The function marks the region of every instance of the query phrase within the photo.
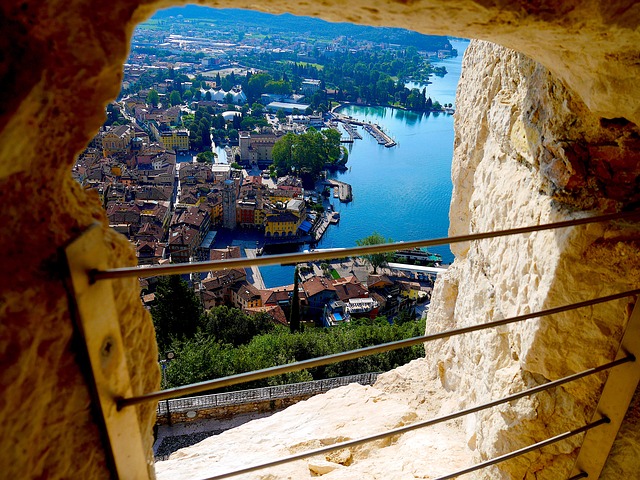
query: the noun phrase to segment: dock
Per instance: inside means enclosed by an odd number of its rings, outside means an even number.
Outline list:
[[[346,203],[352,201],[352,188],[350,184],[336,180],[332,179],[330,180],[326,180],[326,184],[333,189],[335,198],[339,198],[340,201]]]
[[[383,131],[379,125],[359,120],[352,117],[343,115],[332,111],[333,119],[336,121],[342,123],[344,128],[350,136],[349,140],[345,139],[344,143],[352,143],[354,139],[362,139],[354,126],[355,125],[363,126],[365,130],[373,136],[379,144],[389,148],[397,145],[397,143],[387,134]]]
[[[330,220],[329,216],[325,213],[323,213],[320,219],[314,225],[310,232],[311,238],[312,236],[314,242],[318,242],[322,237],[326,231],[326,230],[330,224]]]
[[[368,132],[377,140],[378,144],[383,145],[388,148],[395,146],[396,142],[381,129],[378,125],[372,124],[368,124],[363,127]]]
[[[355,139],[362,139],[362,137],[355,127],[350,123],[348,122],[343,122],[342,125],[344,129],[347,133],[349,135],[349,139],[341,142],[345,143],[353,143]]]
[[[264,289],[266,288],[260,271],[258,267],[252,266],[250,268],[252,275],[252,279],[251,283],[258,289]],[[246,248],[245,251],[247,258],[256,258],[256,249]]]

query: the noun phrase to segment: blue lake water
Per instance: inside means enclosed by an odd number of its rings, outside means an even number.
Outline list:
[[[370,134],[359,127],[362,139],[349,146],[348,172],[335,174],[335,178],[352,185],[354,200],[346,205],[333,198],[328,200],[341,215],[340,224],[330,226],[317,248],[353,247],[357,240],[376,232],[395,241],[405,241],[447,236],[449,223],[448,215],[452,189],[451,176],[451,164],[453,149],[453,119],[452,115],[418,113],[383,107],[346,106],[339,112],[356,118],[376,123],[397,142],[397,146],[390,148],[381,147]],[[442,60],[437,64],[447,66],[448,74],[443,77],[432,77],[432,83],[427,86],[427,95],[441,103],[455,103],[455,95],[460,73],[461,60],[468,41],[452,40],[452,44],[459,52],[458,57]],[[293,267],[261,267],[262,276],[268,288],[293,283]],[[441,254],[444,262],[454,261],[450,249],[446,246],[430,248],[431,251]],[[409,84],[410,88],[424,85]]]

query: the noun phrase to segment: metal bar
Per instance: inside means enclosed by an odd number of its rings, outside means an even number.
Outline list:
[[[95,269],[89,273],[93,281],[130,277],[136,277],[143,278],[160,275],[169,275],[237,268],[241,268],[279,264],[291,264],[353,256],[358,256],[389,252],[417,247],[426,247],[465,242],[574,226],[623,219],[639,217],[640,211],[616,213],[570,220],[534,226],[521,227],[512,229],[442,238],[421,240],[357,247],[333,249],[331,251],[295,253],[251,258],[231,259],[216,261],[197,262],[182,264],[160,265],[145,267],[134,267],[109,269],[103,270]]]
[[[117,408],[116,399],[123,396],[131,396],[132,392],[125,347],[122,338],[111,282],[91,283],[87,273],[90,268],[103,268],[107,262],[107,249],[104,242],[104,233],[101,228],[95,226],[90,228],[65,249],[69,270],[70,301],[78,329],[83,337],[89,361],[87,383],[93,388],[95,409],[105,442],[105,451],[114,479],[149,479],[153,470],[143,446],[142,434],[135,409],[121,410]]]
[[[412,346],[427,342],[472,332],[496,327],[593,305],[603,303],[633,295],[640,294],[640,288],[630,291],[531,313],[463,328],[454,329],[435,334],[421,336],[340,353],[244,373],[146,394],[130,398],[122,398],[117,401],[120,408],[150,401],[155,401],[198,393],[205,391],[269,377],[338,362]]]
[[[599,478],[603,469],[630,403],[640,381],[640,362],[635,362],[609,374],[600,397],[594,416],[601,416],[605,415],[611,419],[611,423],[604,428],[591,432],[586,435],[575,463],[572,473],[586,472],[590,478]],[[640,304],[636,302],[635,307],[629,317],[617,356],[630,355],[640,356]]]
[[[464,474],[472,472],[525,454],[582,433],[586,432],[602,425],[608,424],[610,421],[607,417],[603,417],[578,429],[572,430],[532,445],[481,463],[445,476],[439,477],[434,480],[448,480]]]
[[[631,357],[618,360],[538,386],[500,399],[436,418],[393,429],[382,433],[338,443],[317,449],[292,455],[284,458],[251,466],[238,470],[210,477],[205,480],[218,480],[252,472],[258,470],[276,466],[345,448],[363,444],[412,431],[455,419],[473,413],[506,403],[562,385],[618,366],[628,362],[634,362],[635,358]]]
[[[227,404],[239,404],[242,402],[236,401],[224,401],[225,398],[234,393],[242,394],[246,392],[248,396],[247,400],[252,401],[256,399],[262,400],[276,398],[285,398],[289,397],[283,389],[289,385],[277,385],[279,386],[264,387],[242,391],[185,398],[180,400],[165,400],[166,404],[161,402],[158,403],[157,411],[158,415],[164,415],[166,410],[170,408],[174,412],[180,412],[197,409],[212,408],[218,406],[218,403]],[[290,384],[297,388],[293,394],[308,393],[313,394],[322,393],[334,388],[352,383],[358,383],[364,385],[371,385],[380,373],[378,372],[371,373],[345,376],[313,381]],[[224,399],[219,402],[220,398]]]

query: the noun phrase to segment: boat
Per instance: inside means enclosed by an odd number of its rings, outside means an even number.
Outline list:
[[[333,193],[333,197],[335,198],[339,198],[339,189],[336,185],[336,187],[334,187]]]
[[[396,251],[394,255],[397,259],[401,259],[405,260],[414,261],[418,263],[426,263],[430,265],[434,265],[442,263],[442,258],[440,254],[434,253],[429,252],[425,247],[415,247],[417,248],[400,250]]]

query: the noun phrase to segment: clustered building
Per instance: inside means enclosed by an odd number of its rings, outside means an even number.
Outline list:
[[[227,164],[177,163],[177,155],[190,150],[189,131],[180,127],[182,111],[180,107],[158,108],[143,102],[146,92],[142,91],[122,102],[124,107],[112,103],[111,112],[118,111],[117,121],[99,133],[79,158],[73,170],[74,176],[85,189],[95,191],[106,209],[110,226],[127,237],[135,246],[139,265],[228,259],[241,257],[239,247],[213,248],[219,229],[256,229],[263,233],[266,243],[288,243],[309,240],[318,216],[307,210],[301,179],[291,176],[275,179],[266,171],[260,176],[252,176]],[[335,326],[355,318],[374,318],[380,314],[395,314],[409,299],[417,299],[421,286],[377,276],[359,280],[356,276],[334,279],[327,275],[313,274],[301,283],[298,292],[304,317],[326,326]],[[278,323],[287,324],[294,285],[262,290],[250,282],[244,269],[226,269],[190,277],[191,281],[204,307],[208,309],[220,305],[234,306],[250,314],[265,313]],[[286,123],[277,123],[278,128],[239,132],[237,152],[240,163],[265,168],[272,163],[272,150],[275,143],[286,132],[323,123],[323,117],[291,115]],[[218,89],[200,90],[205,102],[245,103],[246,97],[240,88],[228,92]],[[142,281],[143,301],[149,306],[154,300],[152,278]],[[307,94],[320,87],[320,82],[309,80],[304,84]],[[173,85],[153,85],[162,93],[167,92]]]

